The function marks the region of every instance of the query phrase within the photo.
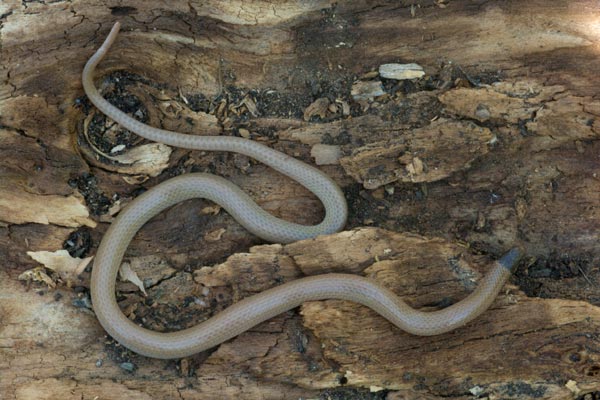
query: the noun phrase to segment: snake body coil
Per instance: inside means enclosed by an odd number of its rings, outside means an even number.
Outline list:
[[[115,281],[124,254],[135,233],[151,218],[165,209],[184,200],[201,197],[218,203],[248,230],[268,241],[286,243],[335,232],[343,228],[347,215],[347,206],[342,192],[335,182],[319,170],[261,144],[237,137],[195,136],[154,128],[137,121],[110,104],[99,93],[93,83],[94,69],[107,52],[117,36],[120,25],[116,23],[100,49],[88,60],[82,75],[83,87],[90,101],[102,112],[125,128],[147,139],[182,148],[234,152],[244,154],[262,162],[302,184],[320,199],[325,209],[325,217],[320,224],[313,226],[300,225],[275,218],[255,204],[252,199],[237,187],[225,179],[210,174],[188,174],[168,180],[141,195],[125,208],[107,231],[97,251],[91,278],[91,292],[94,310],[101,324],[110,335],[131,350],[150,357],[161,358],[180,358],[208,349],[236,336],[261,322],[308,301],[335,298],[349,300],[368,306],[402,329],[417,335],[433,335],[447,332],[472,320],[488,308],[510,275],[520,256],[519,249],[513,249],[495,263],[473,293],[463,300],[442,310],[431,312],[421,312],[410,307],[392,292],[368,279],[348,274],[327,274],[299,279],[276,287],[240,301],[199,325],[178,332],[162,333],[147,330],[130,321],[120,310],[115,298]]]

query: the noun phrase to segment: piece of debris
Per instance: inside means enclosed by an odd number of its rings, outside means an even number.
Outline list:
[[[251,166],[251,160],[248,156],[241,154],[235,153],[233,156],[233,161],[236,168],[240,170],[244,173],[248,172]]]
[[[68,280],[77,278],[84,270],[91,261],[93,257],[81,258],[72,257],[67,250],[60,249],[54,252],[44,251],[33,252],[31,251],[26,253],[34,260],[44,265],[44,267],[57,273],[61,279]]]
[[[134,175],[128,176],[130,175],[126,175],[122,176],[122,178],[125,182],[131,185],[137,185],[141,184],[145,182],[149,179],[149,176],[145,175]]]
[[[121,200],[117,200],[109,207],[108,211],[108,215],[113,216],[117,214],[122,208]]]
[[[336,145],[315,144],[311,150],[311,155],[315,160],[316,165],[330,165],[339,164],[339,160],[342,154],[340,146]]]
[[[240,104],[240,106],[245,106],[245,107],[252,116],[255,117],[259,116],[259,112],[256,103],[253,98],[249,95],[246,95]]]
[[[142,174],[154,177],[158,176],[162,171],[168,167],[169,158],[172,152],[172,148],[161,143],[152,143],[138,146],[121,155],[113,156],[109,158],[121,164],[127,165],[127,168],[122,168],[122,172],[132,175]]]
[[[241,127],[238,131],[241,137],[248,139],[249,139],[251,135],[250,136],[250,131],[246,129],[242,128]]]
[[[221,206],[217,204],[215,204],[208,206],[204,207],[201,211],[202,214],[207,215],[216,215],[220,212],[221,208]]]
[[[385,195],[385,192],[383,188],[379,187],[371,192],[372,197],[377,200],[383,200]]]
[[[130,372],[134,372],[136,370],[136,366],[133,363],[129,362],[124,362],[119,365],[123,370]]]
[[[36,223],[45,225],[54,224],[67,227],[77,228],[82,226],[95,227],[97,223],[91,217],[82,195],[77,192],[69,196],[43,194],[37,194],[27,191],[26,186],[14,185],[5,173],[0,181],[0,219],[5,223],[23,224],[28,223]]]
[[[120,199],[118,199],[108,208],[108,212],[99,216],[99,220],[102,222],[108,222],[110,223],[114,221],[115,215],[119,213],[123,207],[123,204],[122,204]]]
[[[117,153],[125,149],[125,144],[120,144],[118,145],[113,147],[110,151],[111,154]]]
[[[424,165],[421,159],[417,157],[413,157],[411,162],[408,163],[405,168],[411,176],[415,176],[420,175],[424,172]]]
[[[361,81],[362,80],[368,80],[376,78],[379,76],[379,72],[377,71],[370,71],[360,76]]]
[[[186,358],[184,358],[180,360],[180,366],[181,376],[187,377],[188,376],[189,376],[190,367],[189,364],[189,360]]]
[[[77,298],[76,298],[72,300],[72,304],[73,306],[82,310],[93,310],[93,307],[90,298],[87,294],[80,293]]]
[[[351,94],[354,100],[358,101],[363,100],[367,100],[372,101],[376,97],[381,96],[385,94],[381,81],[377,80],[372,81],[358,81],[354,83],[351,90]]]
[[[119,276],[121,280],[130,282],[137,286],[146,296],[147,294],[144,285],[142,281],[138,276],[136,272],[132,269],[130,264],[126,262],[121,264],[119,271]]]
[[[36,282],[46,283],[49,287],[54,288],[56,287],[56,283],[46,273],[43,267],[39,266],[29,270],[27,270],[20,274],[17,279],[23,281],[29,282],[31,281]]]
[[[159,103],[159,108],[165,118],[160,118],[164,129],[188,133],[200,131],[207,135],[219,135],[222,131],[220,123],[216,116],[200,111],[195,111],[183,106],[179,102],[171,101]]]
[[[484,213],[480,212],[478,212],[474,228],[475,231],[481,231],[485,228],[487,221],[487,219]]]
[[[578,388],[577,383],[577,382],[573,380],[569,380],[565,385],[566,388],[570,390],[573,394],[577,396],[580,392],[581,390]]]
[[[404,80],[415,79],[423,77],[425,73],[423,69],[420,65],[414,63],[404,64],[396,64],[393,63],[389,64],[382,64],[379,68],[379,73],[381,77],[388,79],[400,80]]]
[[[182,90],[180,86],[178,89],[179,97],[183,100],[186,105],[189,105],[190,103],[186,96],[184,95]],[[162,92],[161,94],[163,94]]]
[[[336,99],[336,103],[340,104],[342,109],[342,115],[345,116],[349,116],[350,114],[350,105],[345,101],[340,99]]]
[[[164,101],[157,104],[159,108],[164,115],[175,119],[179,117],[181,112],[184,108],[181,104],[176,101],[172,100]]]
[[[484,122],[490,119],[491,115],[489,108],[484,104],[480,104],[476,107],[475,114],[476,118],[480,121]]]
[[[328,109],[330,103],[329,98],[323,97],[316,100],[312,103],[305,109],[303,117],[305,121],[309,121],[312,117],[316,115],[323,119],[326,117]]]
[[[208,233],[204,236],[205,240],[209,242],[214,242],[220,240],[223,235],[226,231],[226,229],[224,228],[220,228]]]
[[[469,391],[472,395],[477,396],[479,396],[482,392],[483,394],[484,389],[481,387],[477,385],[469,389]]]

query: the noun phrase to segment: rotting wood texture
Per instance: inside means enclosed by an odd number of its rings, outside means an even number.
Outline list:
[[[600,395],[600,135],[597,67],[600,62],[600,8],[595,1],[540,1],[294,2],[230,2],[86,1],[22,2],[11,0],[0,3],[0,376],[0,399],[133,398],[351,399],[590,398]],[[117,42],[98,70],[96,82],[106,99],[145,123],[193,135],[238,135],[261,142],[309,163],[318,149],[330,152],[327,165],[319,166],[344,188],[351,213],[346,232],[287,245],[263,244],[216,206],[203,200],[186,201],[150,221],[132,242],[117,290],[123,311],[137,322],[155,330],[177,330],[203,321],[235,301],[286,281],[325,272],[346,272],[368,276],[391,288],[414,307],[433,309],[456,302],[472,291],[490,261],[515,244],[524,247],[527,257],[490,310],[476,321],[450,334],[424,338],[404,334],[367,308],[343,301],[312,302],[269,321],[212,350],[183,360],[155,361],[131,353],[106,336],[94,317],[89,300],[89,259],[115,215],[141,192],[174,175],[199,171],[219,174],[241,186],[268,212],[299,223],[314,224],[323,216],[319,202],[303,188],[245,156],[184,150],[144,141],[99,114],[84,97],[80,81],[82,67],[117,19],[124,25]],[[377,74],[380,64],[417,63],[426,74],[415,80],[386,79]]]

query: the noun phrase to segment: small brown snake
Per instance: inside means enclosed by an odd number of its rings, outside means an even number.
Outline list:
[[[207,174],[188,174],[165,181],[138,197],[122,211],[107,231],[97,251],[91,278],[91,292],[94,310],[101,324],[112,337],[131,350],[150,357],[170,359],[188,356],[210,348],[236,336],[262,322],[308,301],[327,299],[343,299],[359,303],[371,308],[401,329],[417,335],[434,335],[444,333],[461,326],[475,318],[489,307],[517,264],[521,252],[515,247],[493,264],[490,270],[471,294],[460,302],[439,311],[423,312],[410,307],[391,291],[367,278],[346,274],[326,274],[304,278],[278,286],[240,301],[208,320],[190,328],[176,332],[162,333],[151,331],[137,325],[124,315],[117,304],[115,293],[115,280],[124,254],[135,233],[151,218],[167,208],[187,199],[202,197],[220,204],[239,222],[250,231],[268,241],[290,242],[336,232],[344,227],[347,215],[347,206],[342,192],[333,180],[317,169],[256,142],[236,137],[208,136],[195,136],[153,128],[128,116],[102,98],[93,83],[94,69],[108,51],[120,30],[117,22],[100,48],[87,62],[82,75],[83,87],[90,101],[102,112],[127,129],[147,139],[182,148],[241,153],[256,159],[287,175],[313,192],[324,204],[326,216],[320,224],[313,226],[303,226],[278,219],[263,210],[235,185],[222,178]]]

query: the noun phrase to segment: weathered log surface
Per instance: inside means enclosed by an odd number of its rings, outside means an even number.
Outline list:
[[[600,206],[600,103],[597,70],[600,60],[600,9],[595,1],[502,1],[344,2],[310,1],[161,2],[73,1],[34,2],[9,0],[0,5],[0,399],[299,398],[348,399],[587,398],[600,395]],[[528,253],[511,283],[484,316],[455,332],[427,339],[402,333],[369,309],[343,301],[311,302],[263,324],[212,350],[184,360],[166,361],[148,359],[128,352],[106,336],[89,307],[89,261],[72,260],[91,256],[116,213],[142,191],[170,177],[194,171],[214,172],[236,182],[272,214],[301,223],[315,223],[322,217],[321,205],[307,190],[245,156],[186,151],[148,142],[120,129],[90,106],[80,86],[81,68],[117,19],[124,25],[116,44],[98,70],[97,83],[108,100],[147,124],[199,135],[238,135],[260,141],[308,162],[323,144],[340,157],[320,167],[342,185],[352,210],[346,232],[288,245],[265,245],[204,199],[185,202],[153,219],[141,230],[128,251],[128,264],[145,285],[146,295],[131,280],[118,283],[122,308],[129,317],[154,330],[173,330],[194,325],[240,299],[283,282],[328,271],[362,274],[382,282],[417,307],[437,308],[464,298],[476,285],[488,262],[516,243]],[[418,63],[426,73],[418,80],[398,81],[379,77],[378,66],[388,63]]]

